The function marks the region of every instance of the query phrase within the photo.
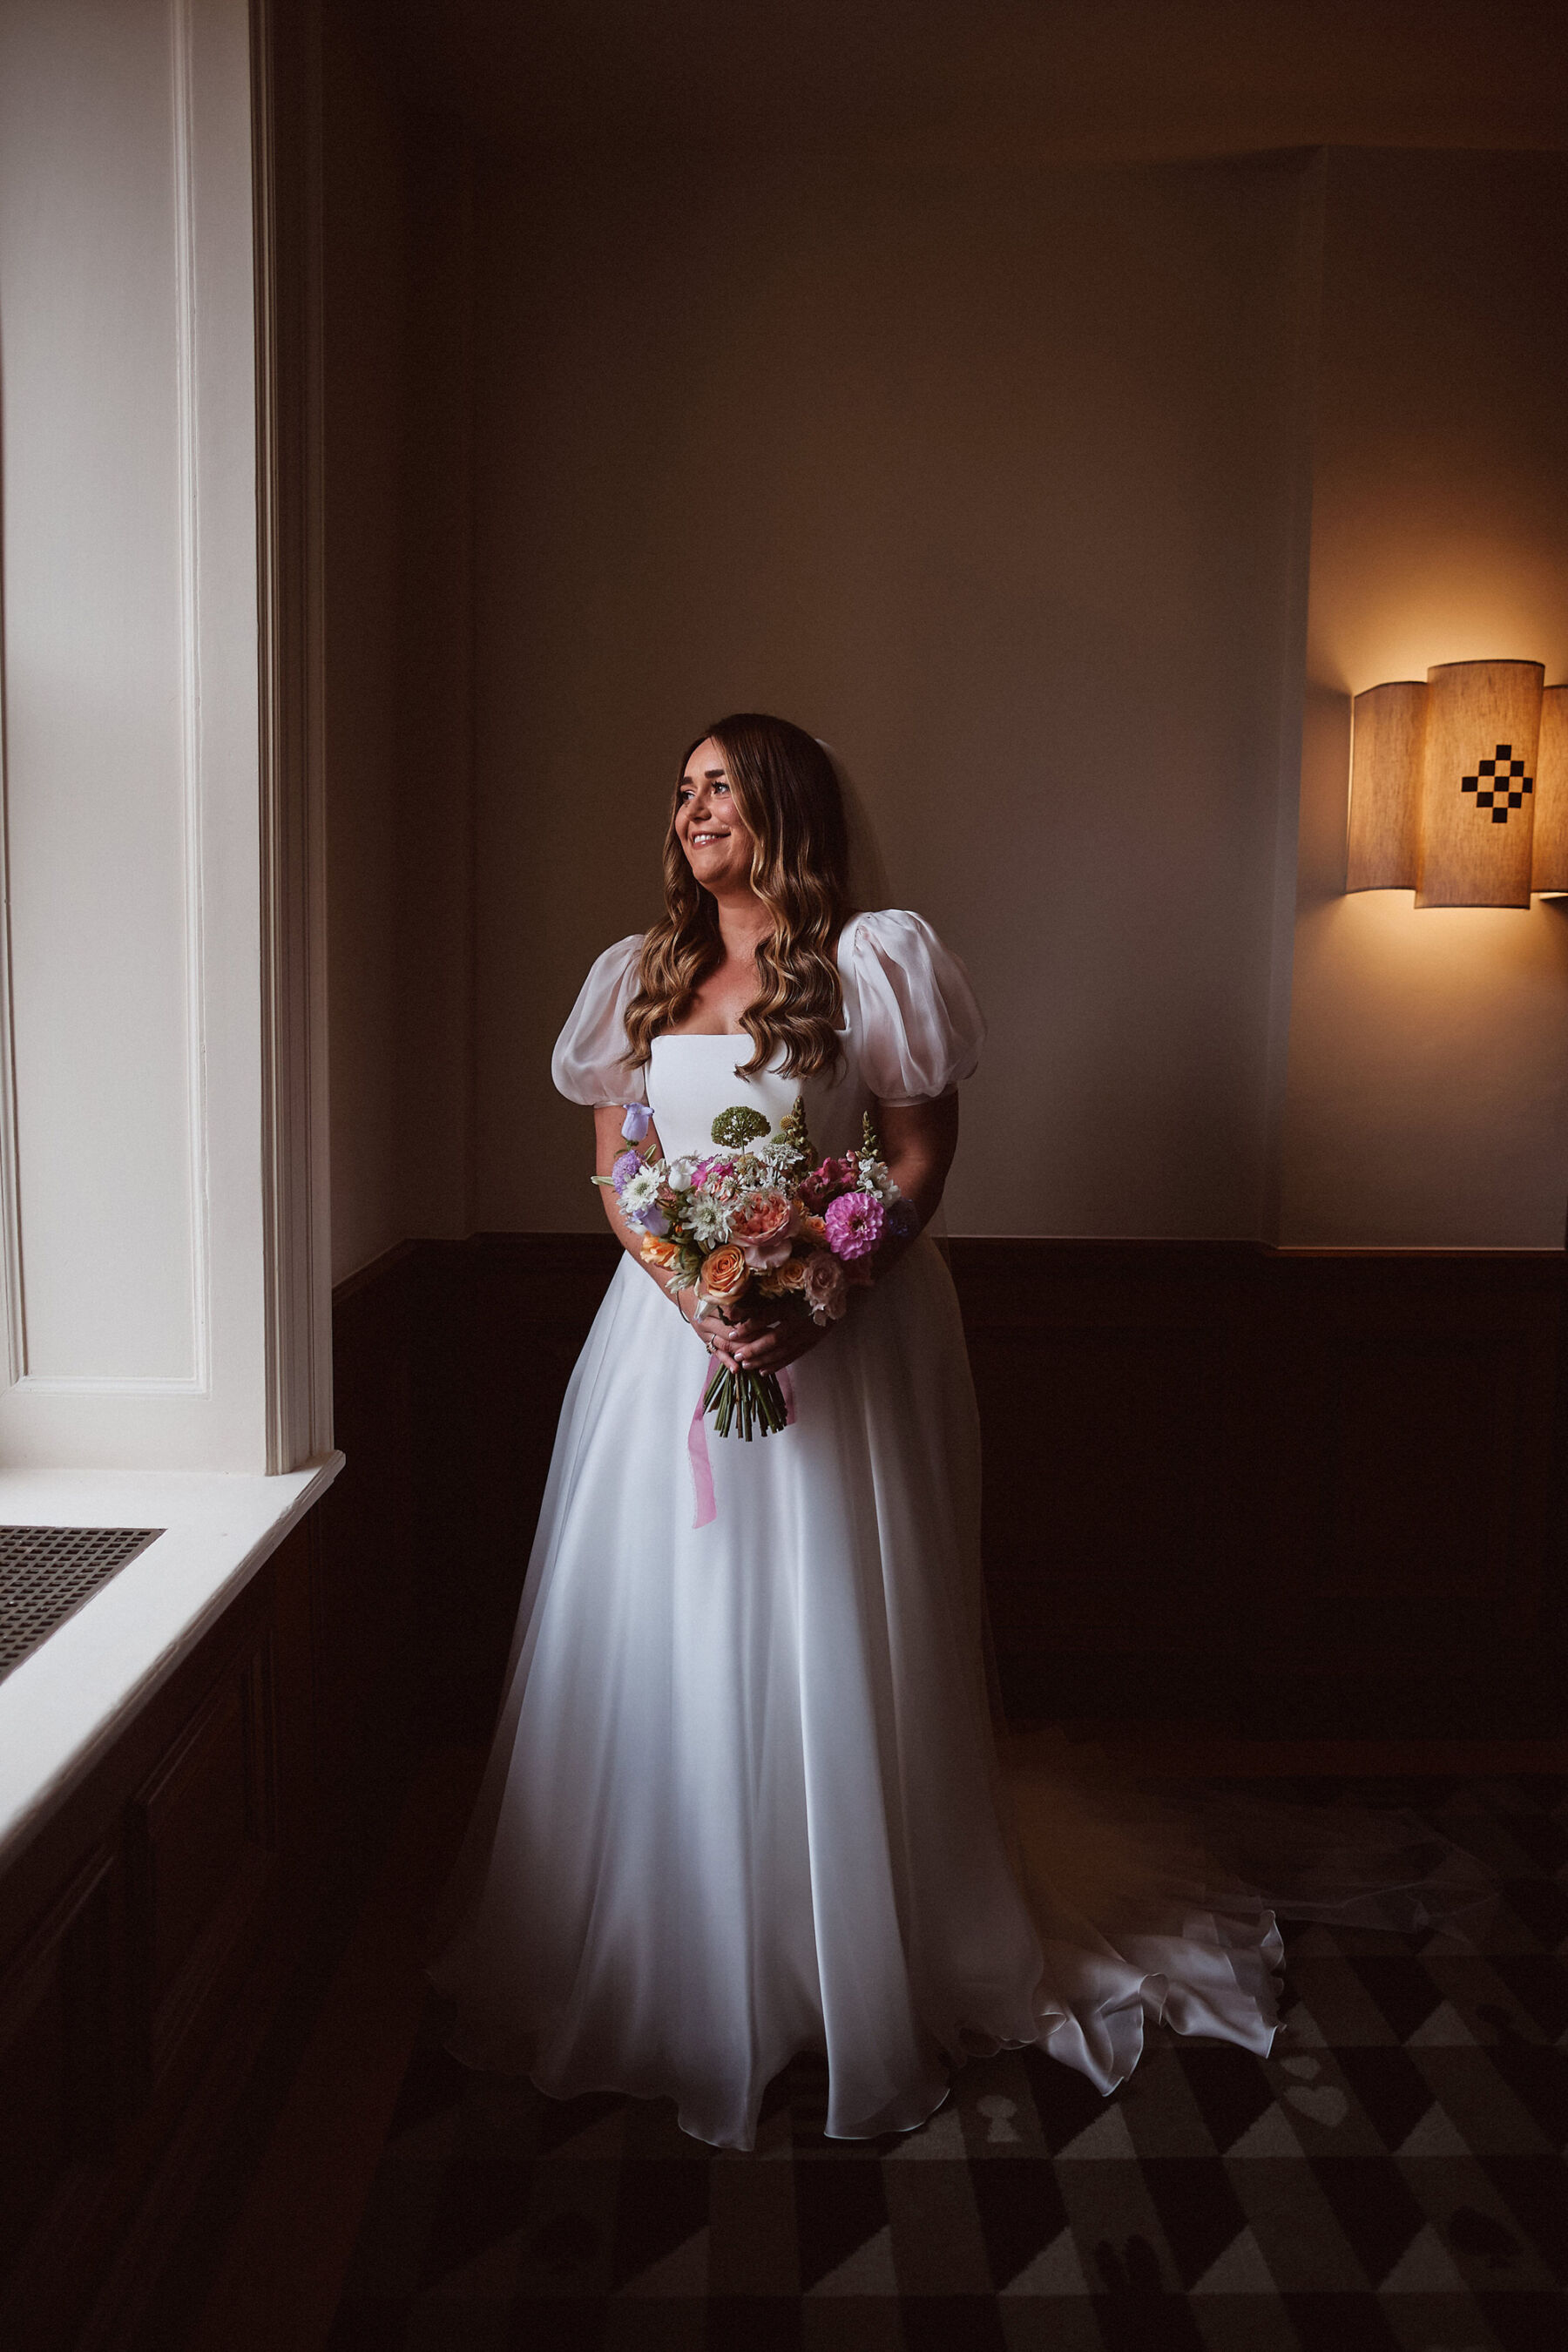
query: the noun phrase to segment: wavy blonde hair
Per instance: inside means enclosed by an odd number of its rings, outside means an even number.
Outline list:
[[[832,1071],[841,1060],[842,991],[835,953],[838,934],[849,914],[847,828],[837,775],[826,750],[805,730],[766,714],[741,713],[723,719],[697,736],[681,760],[681,776],[695,750],[711,739],[723,753],[735,809],[754,840],[750,884],[772,919],[772,932],[755,950],[760,992],[741,1018],[754,1050],[736,1076],[755,1076],[784,1048],[784,1075],[805,1077]],[[666,913],[645,935],[637,989],[625,1015],[631,1063],[647,1064],[655,1034],[683,1019],[723,953],[716,900],[697,882],[674,826],[680,786],[677,782],[663,851]]]

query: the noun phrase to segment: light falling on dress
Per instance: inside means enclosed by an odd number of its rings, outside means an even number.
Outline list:
[[[698,1527],[687,1441],[710,1361],[703,1344],[646,1271],[622,1257],[568,1387],[523,1596],[500,1725],[454,1886],[459,1927],[432,1973],[458,2007],[450,2047],[469,2064],[531,2076],[558,2096],[605,2089],[675,2098],[684,2129],[717,2146],[750,2147],[764,2087],[803,2047],[826,2053],[829,2135],[855,2138],[917,2126],[945,2096],[951,2067],[967,2053],[1038,2042],[1108,2091],[1137,2063],[1146,2015],[1267,2051],[1279,1942],[1268,1911],[1177,1900],[1129,1932],[1090,1922],[1083,1895],[1031,1862],[1026,1899],[1001,1823],[981,1647],[978,1422],[956,1298],[937,1246],[925,1235],[824,1341],[792,1367],[795,1424],[751,1444],[709,1436],[717,1514]],[[976,1066],[984,1025],[962,966],[917,915],[889,910],[852,918],[840,940],[845,1064],[834,1083],[735,1076],[751,1040],[706,1034],[656,1038],[646,1076],[625,1063],[624,1008],[634,990],[638,939],[623,940],[595,962],[554,1054],[556,1086],[584,1105],[647,1099],[667,1155],[707,1150],[716,1113],[749,1102],[776,1123],[802,1091],[818,1151],[850,1149],[873,1098],[898,1105],[944,1096]]]

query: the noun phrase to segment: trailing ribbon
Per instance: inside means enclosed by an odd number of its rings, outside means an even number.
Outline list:
[[[716,1498],[706,1427],[705,1399],[710,1370],[705,1365],[695,1409],[688,1428],[687,1447],[693,1482],[695,1508],[693,1527],[700,1529],[716,1518]],[[786,1426],[794,1423],[795,1417],[794,1391],[787,1366],[775,1374],[784,1399]]]
[[[712,1521],[717,1515],[712,1473],[706,1433],[705,1399],[709,1374],[705,1366],[696,1405],[689,1428],[687,1443],[695,1495],[694,1528],[700,1528]]]

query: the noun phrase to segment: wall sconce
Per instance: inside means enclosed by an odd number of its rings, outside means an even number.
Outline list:
[[[1429,669],[1426,682],[1402,681],[1375,686],[1354,699],[1347,890],[1414,887],[1416,907],[1446,905],[1527,908],[1531,893],[1568,893],[1568,685],[1545,688],[1542,664],[1500,660],[1444,664]]]

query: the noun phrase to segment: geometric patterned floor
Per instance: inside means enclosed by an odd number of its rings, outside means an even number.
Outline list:
[[[799,2059],[770,2092],[755,2153],[711,2151],[679,2132],[668,2104],[601,2095],[567,2102],[459,2068],[441,2051],[434,2009],[405,2082],[330,2344],[336,2352],[1561,2352],[1568,2338],[1568,1780],[1532,1777],[1487,1782],[1320,1783],[1282,1792],[1413,1807],[1495,1869],[1501,1897],[1478,1951],[1441,1938],[1287,1926],[1286,2027],[1268,2059],[1156,2033],[1132,2078],[1106,2101],[1079,2075],[1035,2050],[970,2063],[942,2109],[917,2134],[855,2144],[824,2139],[825,2068]]]

